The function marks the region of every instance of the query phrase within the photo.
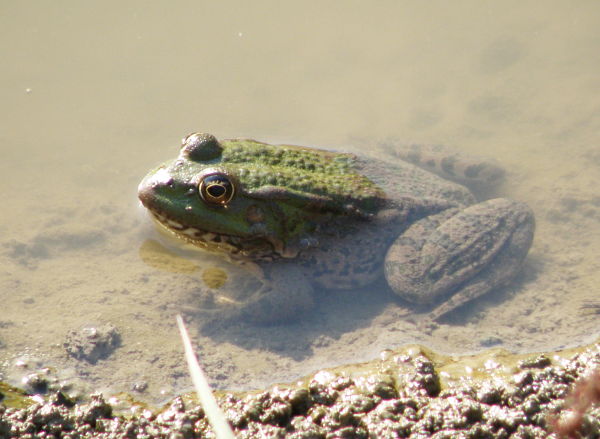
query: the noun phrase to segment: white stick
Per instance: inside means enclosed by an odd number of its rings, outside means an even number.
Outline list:
[[[183,343],[190,374],[193,382],[196,389],[197,395],[210,424],[213,429],[215,434],[218,439],[235,439],[235,436],[224,414],[219,407],[207,381],[206,377],[199,364],[195,354],[187,331],[181,316],[177,314],[176,318]]]

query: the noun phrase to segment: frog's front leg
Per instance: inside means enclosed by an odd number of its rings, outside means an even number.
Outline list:
[[[443,302],[431,312],[430,317],[434,320],[466,302],[510,281],[517,273],[531,245],[534,229],[534,215],[526,205],[514,201],[498,198],[473,205],[461,211],[451,210],[418,221],[403,233],[390,248],[386,257],[385,268],[386,279],[393,290],[402,297],[414,303],[426,305]]]

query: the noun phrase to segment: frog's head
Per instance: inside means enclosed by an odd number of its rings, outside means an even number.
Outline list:
[[[201,246],[254,256],[274,256],[293,257],[303,248],[313,245],[316,241],[314,236],[320,224],[337,216],[369,217],[378,211],[384,199],[382,191],[373,183],[354,169],[355,156],[288,145],[271,145],[247,139],[218,140],[210,134],[194,133],[183,139],[179,155],[175,160],[165,163],[149,173],[139,185],[138,195],[143,205],[150,210],[159,223],[178,236]]]

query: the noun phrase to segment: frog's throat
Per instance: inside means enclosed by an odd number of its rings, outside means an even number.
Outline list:
[[[192,226],[187,226],[160,213],[154,211],[150,211],[155,222],[164,230],[171,234],[192,244],[210,251],[229,254],[234,259],[271,260],[281,257],[291,257],[296,256],[297,252],[290,256],[292,251],[286,249],[281,240],[271,240],[265,237],[264,241],[267,245],[260,248],[254,248],[248,245],[248,240],[238,236],[218,233],[206,231]]]

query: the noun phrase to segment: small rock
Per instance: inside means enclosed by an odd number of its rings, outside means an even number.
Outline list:
[[[136,392],[141,393],[145,392],[146,391],[148,387],[148,383],[145,381],[140,381],[132,384],[131,389]]]
[[[491,347],[499,345],[503,343],[502,339],[498,337],[494,336],[490,336],[485,338],[484,338],[479,341],[480,346],[485,347]]]
[[[523,369],[532,368],[536,368],[541,369],[547,367],[551,365],[551,360],[545,355],[541,354],[541,355],[523,360],[523,361],[519,362],[519,368]]]
[[[27,390],[33,393],[44,393],[48,390],[49,384],[47,377],[41,373],[36,372],[26,375],[22,380],[23,384]]]
[[[114,350],[120,345],[121,341],[120,335],[116,328],[110,324],[96,327],[90,326],[84,327],[77,331],[72,330],[67,335],[65,343],[63,344],[68,354],[77,359],[86,361],[94,365],[100,359],[104,359],[111,355]]]

